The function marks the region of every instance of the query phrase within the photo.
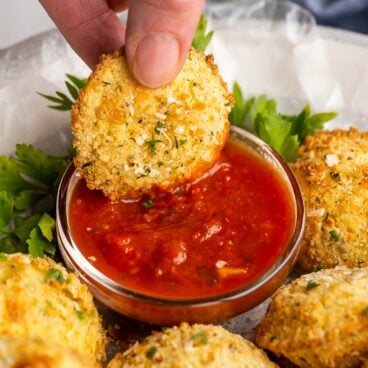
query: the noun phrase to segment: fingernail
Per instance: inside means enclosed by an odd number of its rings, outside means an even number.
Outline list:
[[[136,78],[144,85],[151,88],[156,88],[169,83],[176,76],[180,50],[179,44],[176,38],[169,34],[154,33],[144,36],[137,46],[133,71]]]

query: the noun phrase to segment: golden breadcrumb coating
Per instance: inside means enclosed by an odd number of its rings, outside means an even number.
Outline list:
[[[360,367],[363,360],[368,359],[368,268],[359,268],[349,269],[345,267],[338,267],[334,269],[327,269],[305,275],[297,279],[290,284],[282,287],[278,290],[273,298],[266,316],[257,328],[256,339],[257,344],[263,348],[267,349],[279,356],[283,356],[302,368],[337,368]]]
[[[0,259],[0,335],[8,335],[13,337],[30,338],[41,338],[65,346],[71,347],[86,357],[95,361],[102,361],[105,357],[106,336],[101,326],[101,321],[93,302],[92,296],[85,285],[81,283],[75,274],[68,272],[65,268],[48,258],[33,258],[28,255],[16,253],[8,256],[4,259]]]
[[[265,353],[250,342],[237,335],[231,333],[220,326],[195,324],[191,326],[186,323],[182,323],[179,327],[175,327],[166,329],[161,332],[153,334],[140,343],[136,343],[124,353],[118,353],[108,366],[108,368],[146,368],[150,367],[165,368],[201,368],[205,367],[218,368],[276,368],[278,366],[270,361]]]
[[[291,166],[301,186],[306,207],[306,226],[299,259],[299,263],[303,269],[311,271],[316,268],[328,268],[338,265],[352,267],[368,266],[368,133],[351,129],[347,130],[321,131],[312,136],[307,137],[305,145],[300,148],[300,156]]]
[[[0,336],[0,367],[3,368],[94,368],[97,366],[78,354],[72,349],[42,340],[38,339],[31,339],[15,338],[7,336]]]
[[[72,110],[72,130],[74,137],[73,143],[76,153],[74,162],[77,169],[85,179],[89,188],[102,190],[104,194],[113,200],[129,197],[137,197],[144,193],[150,193],[157,188],[168,190],[199,176],[215,162],[228,137],[229,129],[228,115],[231,110],[233,100],[219,74],[212,57],[191,49],[183,68],[175,80],[168,85],[157,89],[150,89],[139,84],[129,71],[123,50],[102,57],[96,70],[90,77],[87,85],[81,92]]]

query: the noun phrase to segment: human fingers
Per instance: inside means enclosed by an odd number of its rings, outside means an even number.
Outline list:
[[[128,64],[134,75],[142,84],[152,88],[157,88],[170,82],[179,72],[183,65],[194,35],[199,18],[204,6],[204,0],[132,0],[129,5],[129,11],[126,38],[126,52]]]
[[[109,53],[119,48],[124,44],[125,36],[125,29],[118,18],[114,10],[109,7],[109,3],[105,0],[69,0],[65,1],[49,0],[40,0],[40,2],[70,45],[87,64],[93,69],[102,53]],[[118,6],[118,0],[111,0],[113,7]],[[127,1],[123,0],[120,5],[127,6]]]

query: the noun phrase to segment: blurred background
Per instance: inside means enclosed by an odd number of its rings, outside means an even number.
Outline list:
[[[368,0],[291,0],[294,2],[310,10],[315,17],[318,24],[349,30],[362,33],[368,33]]]
[[[0,49],[5,48],[43,31],[54,28],[54,26],[37,0],[0,0]],[[362,33],[368,33],[368,0],[291,0],[300,5],[309,9],[315,17],[319,24],[340,28]],[[225,2],[229,0],[207,0],[208,3],[219,1]],[[273,0],[277,2],[282,0]]]

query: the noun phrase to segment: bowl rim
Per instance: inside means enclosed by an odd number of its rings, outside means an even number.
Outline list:
[[[231,125],[230,136],[240,137],[252,143],[257,149],[251,148],[255,152],[269,161],[280,173],[289,189],[293,201],[295,218],[294,225],[289,241],[280,255],[274,262],[272,266],[256,279],[247,285],[225,293],[201,297],[168,298],[141,293],[122,286],[99,270],[84,256],[73,239],[69,230],[67,209],[74,185],[70,189],[69,184],[81,180],[72,163],[66,170],[61,179],[57,193],[56,208],[56,229],[59,246],[63,257],[66,262],[79,266],[75,270],[91,279],[100,286],[124,297],[130,298],[136,301],[152,305],[158,305],[172,307],[194,306],[199,307],[214,305],[220,302],[228,302],[242,298],[255,292],[270,281],[287,266],[288,262],[296,256],[299,251],[305,224],[305,209],[301,189],[290,167],[276,151],[262,140],[245,130]]]

